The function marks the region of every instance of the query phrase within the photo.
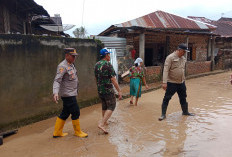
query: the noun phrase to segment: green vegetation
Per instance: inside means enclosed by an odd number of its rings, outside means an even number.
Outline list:
[[[86,37],[87,33],[87,29],[86,31],[85,27],[81,26],[82,27],[76,28],[73,32],[74,36],[77,38],[83,38],[81,39],[86,38],[88,37]]]

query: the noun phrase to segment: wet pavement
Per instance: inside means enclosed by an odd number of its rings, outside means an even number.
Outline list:
[[[207,76],[188,80],[186,82],[189,106],[189,111],[197,114],[194,117],[182,116],[182,114],[177,95],[174,95],[169,104],[167,112],[167,118],[163,121],[158,121],[161,111],[161,103],[165,92],[161,89],[143,94],[138,103],[138,107],[129,105],[129,99],[118,101],[116,109],[109,121],[108,129],[110,134],[105,135],[97,128],[97,124],[101,117],[101,105],[99,104],[82,109],[80,118],[81,128],[90,135],[83,139],[73,136],[72,124],[69,118],[65,125],[64,131],[70,133],[66,137],[55,139],[52,138],[52,134],[56,117],[20,128],[18,134],[9,137],[4,139],[4,143],[0,148],[0,157],[22,156],[27,157],[57,157],[70,156],[93,157],[181,157],[232,157],[232,151],[231,147],[232,143],[232,86],[229,81],[231,72],[226,72],[220,74]]]

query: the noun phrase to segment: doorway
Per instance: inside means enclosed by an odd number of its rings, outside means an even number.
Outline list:
[[[145,65],[146,66],[153,66],[153,48],[146,48],[145,51],[145,63],[144,61]]]

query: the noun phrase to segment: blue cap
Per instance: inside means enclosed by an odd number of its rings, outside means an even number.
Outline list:
[[[111,52],[110,52],[106,49],[101,49],[100,51],[100,55],[103,56],[104,56],[109,53],[113,53]]]

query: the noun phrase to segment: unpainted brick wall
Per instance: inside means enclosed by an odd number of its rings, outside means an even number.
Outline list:
[[[232,68],[232,38],[223,38],[219,37],[217,38],[216,39],[216,43],[215,48],[218,48],[219,49],[218,53],[216,57],[217,60],[218,58],[218,63],[215,65],[215,69],[227,69]]]
[[[211,61],[203,61],[199,62],[187,62],[186,69],[187,71],[187,75],[200,74],[198,73],[210,72],[211,70]]]
[[[153,46],[151,45],[158,44],[162,44],[166,45],[166,36],[169,36],[170,40],[169,47],[167,54],[167,55],[175,51],[180,43],[186,43],[188,37],[188,42],[190,46],[191,44],[196,51],[196,53],[193,61],[188,61],[188,65],[186,71],[187,75],[197,74],[198,73],[207,72],[211,70],[211,61],[207,62],[208,55],[208,42],[209,38],[208,36],[200,35],[195,35],[175,34],[171,34],[156,33],[152,34],[146,34],[145,39],[145,48],[153,48]],[[136,49],[136,57],[140,56],[139,55],[139,36],[131,37],[133,36],[127,36],[127,39],[128,43]],[[148,81],[153,80],[151,76],[153,72],[149,72],[151,70],[148,70],[148,76],[147,77]],[[160,70],[161,72],[162,71],[161,67],[163,67],[161,65]],[[149,69],[149,67],[146,68]],[[151,69],[153,69],[152,66]]]
[[[146,73],[145,71],[146,75],[145,73],[146,77],[146,82],[149,83],[153,83],[161,80],[162,79],[161,74],[162,76],[161,66],[148,66],[150,67],[146,67]]]
[[[207,52],[208,46],[207,48],[208,44],[208,37],[202,37],[204,36],[199,37],[195,36],[190,36],[189,41],[189,43],[193,44],[194,47],[196,47],[196,61],[206,61],[207,59]]]

